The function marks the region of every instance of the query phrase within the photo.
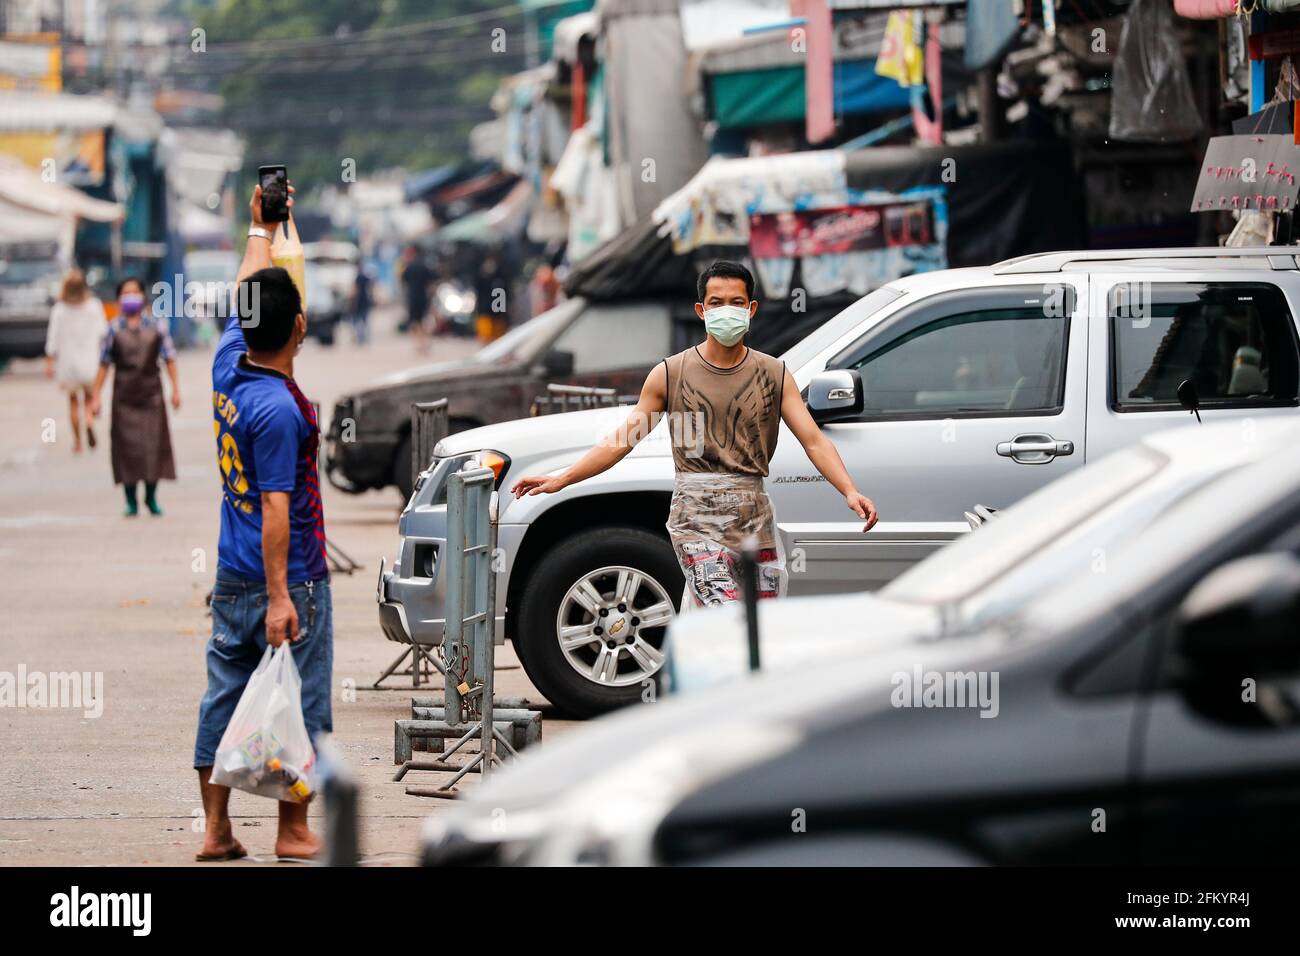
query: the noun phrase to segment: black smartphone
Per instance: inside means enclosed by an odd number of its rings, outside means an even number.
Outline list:
[[[262,214],[264,222],[283,222],[288,220],[289,216],[288,200],[289,196],[287,170],[284,165],[259,166],[258,175],[262,193]]]

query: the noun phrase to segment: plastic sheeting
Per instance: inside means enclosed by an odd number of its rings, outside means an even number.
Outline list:
[[[1183,58],[1172,9],[1167,0],[1135,0],[1124,18],[1117,50],[1112,91],[1109,134],[1112,139],[1133,142],[1178,142],[1190,139],[1199,133],[1201,123]]]
[[[750,545],[758,551],[758,598],[780,597],[786,590],[785,562],[775,530],[774,512],[760,476],[715,473],[677,474],[666,528],[686,581],[685,596],[691,598],[695,607],[712,607],[741,600],[738,566],[742,550]]]
[[[1012,3],[1007,0],[969,0],[966,19],[967,39],[965,47],[965,64],[968,69],[975,70],[983,69],[999,62],[1014,42],[1020,31],[1019,19]]]
[[[596,5],[603,29],[605,81],[609,105],[607,132],[610,166],[614,170],[622,225],[631,224],[650,212],[661,200],[685,183],[704,163],[708,152],[699,122],[691,113],[686,88],[686,55],[676,0],[602,0]]]
[[[688,186],[662,203],[655,220],[644,219],[579,263],[565,283],[566,293],[600,300],[635,293],[691,296],[697,264],[715,257],[748,258],[748,232],[728,243],[720,242],[717,209],[707,214],[712,224],[706,241],[679,242],[691,236],[695,209],[714,206],[714,197],[727,195],[729,180],[748,181],[752,192],[775,212],[777,204],[817,203],[811,209],[842,204],[849,189],[902,195],[913,189],[941,187],[945,193],[947,212],[946,260],[949,267],[980,266],[1021,254],[1086,246],[1083,198],[1073,175],[1073,159],[1067,143],[1010,143],[938,148],[878,147],[850,152],[820,151],[751,159],[711,161]],[[793,263],[770,260],[757,265],[767,296],[777,296],[795,280]],[[735,210],[748,221],[746,207]],[[807,327],[805,323],[792,320],[791,327]],[[721,218],[734,222],[737,216],[729,213]]]

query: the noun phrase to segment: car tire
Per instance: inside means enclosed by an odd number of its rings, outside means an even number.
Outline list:
[[[649,670],[649,662],[662,653],[668,618],[678,610],[684,581],[668,539],[640,527],[614,526],[581,531],[556,543],[533,564],[520,598],[514,633],[515,650],[529,679],[552,704],[569,716],[590,717],[646,699],[647,679],[657,683],[662,667]],[[586,580],[610,603],[604,610],[614,615],[615,625],[625,629],[618,639],[597,640],[565,650],[560,641],[561,612],[571,627],[599,627],[601,622],[582,605],[575,590]],[[621,613],[616,602],[619,581],[636,582],[634,577],[620,578],[621,570],[634,571],[643,576],[630,608]],[[645,627],[634,611],[651,610],[656,620],[664,616],[664,626]],[[611,675],[605,682],[578,671],[579,665]],[[662,605],[665,599],[672,609],[666,617]]]
[[[402,497],[403,502],[409,501],[413,490],[413,479],[411,473],[412,437],[408,431],[399,444],[395,453],[392,479]]]

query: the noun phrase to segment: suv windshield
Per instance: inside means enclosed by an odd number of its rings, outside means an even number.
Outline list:
[[[1121,502],[1122,498],[1151,478],[1167,464],[1165,456],[1146,446],[1133,446],[1074,471],[1028,497],[1006,515],[1000,515],[895,579],[880,592],[884,597],[912,603],[949,604],[969,598],[996,583],[1001,577],[1102,511]]]
[[[527,321],[478,351],[472,358],[476,361],[486,363],[504,362],[516,359],[525,360],[530,358],[564,327],[586,304],[583,299],[572,299]]]
[[[787,350],[780,357],[792,372],[796,371],[825,347],[903,295],[902,291],[884,285],[846,308]]]

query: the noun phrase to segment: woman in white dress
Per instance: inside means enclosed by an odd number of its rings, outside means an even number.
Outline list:
[[[54,378],[68,394],[74,453],[81,452],[81,425],[83,409],[88,445],[94,449],[96,442],[89,410],[93,386],[98,370],[101,345],[107,327],[105,311],[100,300],[92,294],[80,269],[71,269],[64,279],[59,300],[53,308],[49,320],[45,352],[47,377]]]

